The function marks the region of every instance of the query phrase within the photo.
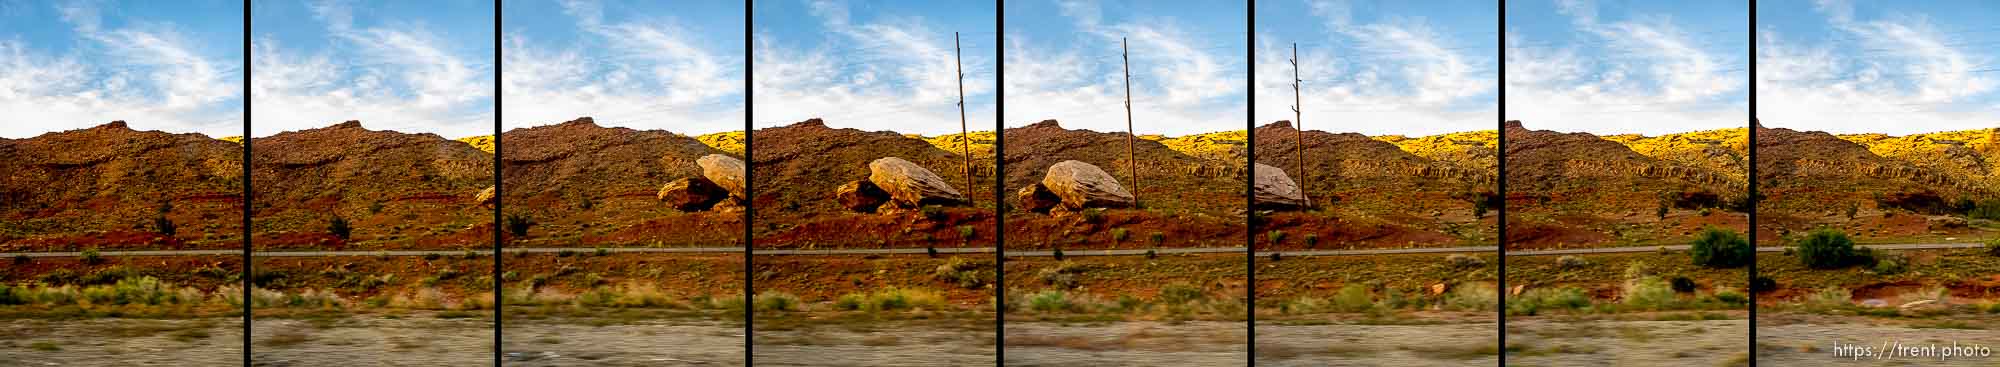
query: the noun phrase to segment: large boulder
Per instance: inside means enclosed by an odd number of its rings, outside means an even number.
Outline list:
[[[1310,206],[1309,200],[1299,186],[1281,168],[1259,163],[1255,167],[1255,178],[1253,188],[1255,206],[1260,209],[1287,210],[1301,209]]]
[[[1132,206],[1136,198],[1121,186],[1115,178],[1098,167],[1081,161],[1067,160],[1051,165],[1041,183],[1049,191],[1059,198],[1062,205],[1073,211],[1088,208],[1119,208]]]
[[[496,195],[496,187],[490,186],[481,191],[475,196],[475,200],[481,207],[490,208],[495,204],[497,198]]]
[[[696,211],[706,210],[730,196],[729,192],[705,178],[692,177],[675,180],[663,186],[657,194],[659,200],[678,210],[691,212]]]
[[[1021,208],[1033,212],[1047,212],[1061,204],[1062,200],[1041,183],[1035,183],[1031,185],[1023,188],[1017,192],[1017,200]]]
[[[702,174],[707,180],[728,191],[730,197],[737,200],[747,200],[745,174],[745,166],[743,162],[736,158],[720,154],[710,154],[697,159],[696,163],[702,170]]]
[[[835,199],[842,206],[856,212],[873,212],[879,207],[890,200],[890,195],[870,181],[866,180],[855,180],[838,187],[835,192]]]
[[[911,162],[895,157],[884,157],[869,163],[870,172],[869,181],[889,195],[890,200],[900,207],[913,208],[928,205],[944,205],[948,206],[963,205],[968,203],[965,196],[945,182],[942,178],[931,171]]]

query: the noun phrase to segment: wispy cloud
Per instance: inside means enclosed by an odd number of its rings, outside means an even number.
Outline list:
[[[1606,134],[1625,133],[1658,134],[1746,126],[1748,102],[1741,94],[1747,84],[1740,43],[1718,42],[1733,33],[1721,31],[1694,31],[1683,28],[1673,17],[1662,14],[1634,14],[1609,22],[1592,0],[1558,1],[1558,11],[1569,18],[1572,28],[1585,36],[1579,41],[1539,39],[1509,29],[1506,51],[1508,118],[1525,120],[1531,128]]]
[[[1123,72],[1121,42],[1131,49],[1131,95],[1135,125],[1138,132],[1177,135],[1242,129],[1247,99],[1244,94],[1247,72],[1242,62],[1242,46],[1221,45],[1205,40],[1242,37],[1241,31],[1192,29],[1173,17],[1144,14],[1121,21],[1105,21],[1100,3],[1084,0],[1058,1],[1061,14],[1081,36],[1069,39],[1039,39],[1015,31],[1007,35],[1007,126],[1020,126],[1046,119],[1059,119],[1065,127],[1105,131],[1123,131],[1126,84]]]
[[[944,28],[920,16],[882,15],[858,22],[845,1],[819,0],[806,3],[810,12],[826,35],[822,40],[781,40],[772,32],[760,30],[753,50],[754,60],[755,127],[784,126],[807,118],[822,117],[832,126],[932,135],[958,133],[959,63],[953,50],[953,32],[961,32],[961,44],[982,45],[963,48],[964,91],[968,102],[965,118],[974,130],[990,130],[994,112],[990,97],[995,85],[990,30]],[[795,47],[781,41],[813,45]]]
[[[1320,35],[1289,40],[1267,33],[1260,34],[1257,55],[1258,123],[1294,119],[1292,42],[1300,42],[1297,71],[1301,88],[1296,102],[1304,107],[1299,114],[1306,129],[1363,133],[1373,135],[1393,134],[1418,135],[1493,129],[1497,102],[1496,64],[1490,56],[1494,47],[1493,34],[1483,29],[1454,29],[1420,16],[1388,16],[1376,23],[1355,23],[1353,6],[1343,1],[1314,1],[1307,4],[1313,16],[1322,22]]]
[[[88,127],[114,120],[128,120],[134,128],[175,132],[198,132],[213,136],[241,135],[240,111],[232,108],[241,102],[241,76],[233,61],[198,52],[204,47],[185,37],[180,24],[125,18],[118,27],[105,27],[100,3],[75,1],[52,4],[75,38],[83,45],[63,55],[46,51],[50,45],[35,44],[23,39],[0,39],[0,110],[8,111],[0,126],[0,137],[25,138],[48,132]]]
[[[593,116],[600,125],[655,129],[665,126],[678,133],[695,134],[742,130],[742,57],[701,47],[694,40],[704,35],[679,25],[675,19],[644,18],[617,22],[606,22],[603,5],[595,1],[572,0],[562,2],[565,14],[582,34],[602,43],[589,46],[575,45],[565,48],[535,43],[531,36],[517,32],[507,34],[504,47],[502,82],[506,102],[502,107],[508,129],[556,123],[582,116]]]
[[[454,45],[422,22],[407,20],[390,21],[378,26],[357,26],[350,3],[328,0],[310,2],[309,7],[334,47],[313,49],[295,48],[269,36],[258,35],[252,46],[253,135],[259,136],[322,127],[346,120],[361,120],[369,129],[436,133],[448,137],[492,134],[491,94],[493,73],[488,49],[473,45]]]
[[[1992,98],[2000,68],[1992,51],[1981,42],[1964,42],[1921,14],[1893,14],[1867,20],[1858,15],[1849,1],[1821,0],[1813,8],[1833,31],[1833,36],[1804,41],[1769,27],[1758,31],[1758,114],[1766,126],[1849,133],[1880,132],[1899,134],[1994,127],[1993,117],[2000,107]]]

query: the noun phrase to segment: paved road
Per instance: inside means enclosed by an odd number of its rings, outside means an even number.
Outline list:
[[[1257,252],[1256,256],[1266,256],[1274,252],[1287,256],[1346,256],[1412,254],[1494,253],[1498,247],[1462,247],[1387,249],[1268,251]],[[470,252],[482,255],[491,254],[490,250],[459,251],[451,250],[402,250],[398,251],[266,251],[253,253],[259,257],[393,256],[461,255]],[[1139,256],[1151,251],[1159,255],[1244,253],[1244,248],[1235,247],[1191,248],[1076,250],[1063,251],[1065,256]],[[821,250],[769,249],[757,250],[754,254],[778,256],[927,254],[924,248],[895,248],[891,249],[827,249]],[[1659,251],[1661,246],[1626,247],[1509,251],[1508,256],[1542,256],[1584,254],[1638,253]],[[133,256],[241,256],[241,250],[146,250],[142,251],[101,251],[100,256],[112,257]],[[695,248],[604,248],[610,253],[663,253],[740,254],[744,250],[739,247],[699,247]],[[1972,243],[1936,243],[1932,244],[1896,244],[1858,245],[1881,250],[1909,250],[1979,248],[1984,244]],[[509,248],[502,251],[509,253],[591,253],[597,250],[590,248]],[[0,253],[0,258],[26,257],[78,257],[82,252],[28,252],[24,253]],[[938,248],[940,254],[993,253],[992,247]],[[1045,257],[1055,255],[1051,250],[1007,251],[1008,257]],[[1685,245],[1663,246],[1669,251],[1686,251],[1691,246]],[[1759,252],[1781,252],[1786,247],[1758,247]]]

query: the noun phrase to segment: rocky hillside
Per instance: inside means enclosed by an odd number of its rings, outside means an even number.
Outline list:
[[[899,157],[931,170],[976,203],[992,204],[992,161],[974,162],[976,187],[966,187],[961,166],[963,162],[958,155],[938,148],[925,140],[887,131],[870,132],[847,128],[829,128],[821,119],[811,119],[786,126],[761,129],[754,132],[754,155],[752,163],[757,221],[778,220],[792,216],[849,212],[831,199],[835,188],[850,181],[866,179],[871,175],[867,164],[882,157]]]
[[[335,216],[351,221],[353,242],[380,241],[370,245],[389,246],[461,245],[480,241],[479,236],[460,234],[479,227],[491,230],[491,212],[474,203],[475,194],[493,184],[492,156],[471,145],[430,134],[413,134],[365,129],[357,120],[322,128],[288,132],[255,139],[251,161],[256,203],[253,221],[258,225],[258,247],[306,247],[339,245],[344,241],[328,238],[328,226]]]
[[[240,247],[240,242],[227,240],[240,232],[241,145],[203,135],[131,130],[122,120],[90,128],[50,133],[26,139],[0,140],[0,202],[0,249],[53,250],[75,250],[86,247],[137,248]],[[173,237],[156,236],[155,218],[166,218],[175,225]]]
[[[1509,121],[1504,132],[1507,138],[1508,186],[1510,198],[1532,198],[1539,203],[1599,206],[1598,211],[1614,211],[1652,209],[1662,195],[1670,193],[1704,192],[1727,198],[1744,191],[1747,186],[1732,178],[1747,175],[1726,173],[1709,167],[1728,167],[1723,164],[1702,164],[1711,160],[1728,161],[1733,151],[1717,151],[1704,144],[1695,154],[1700,158],[1684,158],[1695,162],[1688,163],[1641,154],[1620,141],[1583,133],[1563,133],[1525,128],[1517,121]],[[1664,156],[1680,156],[1685,154],[1669,149],[1653,149]]]
[[[1123,133],[1065,129],[1056,120],[1046,120],[1031,125],[1007,129],[1005,136],[1006,188],[1026,187],[1042,180],[1049,166],[1065,160],[1077,160],[1095,165],[1114,176],[1124,188],[1136,195],[1142,206],[1158,209],[1187,209],[1222,217],[1244,208],[1242,169],[1244,162],[1200,158],[1178,151],[1160,141],[1139,138],[1133,141],[1133,153],[1138,158],[1139,183],[1132,182],[1127,165],[1127,135]]]
[[[507,148],[502,157],[506,199],[510,206],[548,211],[558,216],[580,209],[585,202],[600,202],[614,198],[651,201],[659,187],[672,179],[700,176],[700,169],[693,162],[704,155],[723,153],[695,139],[665,131],[601,127],[588,116],[559,124],[511,130],[502,134]]]
[[[1763,128],[1760,124],[1757,131],[1758,160],[1757,165],[1760,188],[1769,198],[1759,207],[1786,213],[1803,213],[1837,211],[1852,205],[1865,206],[1877,196],[1912,193],[1934,194],[1944,200],[1984,197],[1993,192],[1984,185],[1986,161],[1979,147],[1964,140],[1938,139],[1953,133],[1915,135],[1897,138],[1871,134],[1842,137],[1823,132]]]
[[[664,184],[677,179],[703,176],[695,160],[710,154],[727,154],[694,138],[668,131],[605,127],[597,125],[589,116],[558,124],[510,130],[502,135],[505,146],[502,156],[506,211],[527,216],[538,223],[528,236],[510,245],[561,246],[577,244],[588,246],[681,245],[712,245],[735,242],[729,234],[741,237],[740,214],[684,213],[658,201],[657,194]],[[708,225],[724,222],[738,223],[732,226]],[[579,237],[574,241],[554,241],[553,239]]]
[[[1258,162],[1282,168],[1293,180],[1306,180],[1309,192],[1316,200],[1334,194],[1354,198],[1382,197],[1378,194],[1420,191],[1491,191],[1498,170],[1476,170],[1461,168],[1461,164],[1449,164],[1413,154],[1397,144],[1356,133],[1335,133],[1313,130],[1303,132],[1305,162],[1304,173],[1299,173],[1297,142],[1301,134],[1287,121],[1279,121],[1256,128]],[[1475,162],[1473,150],[1461,147],[1454,153],[1444,153],[1442,148],[1426,151],[1467,156],[1466,162]],[[1441,145],[1440,139],[1426,141],[1410,143]]]

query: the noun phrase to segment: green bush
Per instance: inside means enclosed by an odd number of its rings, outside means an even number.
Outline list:
[[[1802,263],[1811,268],[1820,269],[1831,269],[1846,266],[1855,253],[1853,242],[1843,233],[1837,230],[1826,228],[1813,230],[1806,238],[1800,240],[1797,245],[1799,257]]]
[[[1336,311],[1353,313],[1369,311],[1374,305],[1373,297],[1365,286],[1358,284],[1347,284],[1340,289],[1333,299],[1333,305]]]
[[[96,248],[88,248],[81,252],[81,260],[86,264],[98,264],[104,262],[99,252]]]
[[[1104,215],[1105,209],[1101,208],[1088,208],[1081,211],[1081,216],[1084,222],[1092,224],[1102,223],[1104,219]]]
[[[1545,310],[1551,309],[1562,310],[1571,310],[1587,308],[1591,303],[1589,296],[1583,289],[1571,287],[1561,287],[1559,288],[1537,288],[1526,290],[1519,295],[1508,299],[1508,313],[1516,315],[1536,315]]]
[[[2000,257],[2000,238],[1985,241],[1984,252],[1990,256]]]
[[[1678,307],[1680,303],[1676,294],[1667,282],[1655,277],[1648,277],[1626,282],[1624,289],[1623,304],[1645,310],[1668,310]]]
[[[1713,295],[1716,300],[1732,306],[1737,306],[1746,305],[1749,301],[1748,296],[1735,289],[1717,289]]]
[[[1054,290],[1045,290],[1031,296],[1028,303],[1031,310],[1042,312],[1063,312],[1074,311],[1079,309],[1078,305],[1070,301],[1066,292]]]
[[[1977,219],[2000,220],[2000,199],[1990,199],[1980,201],[1966,213],[1968,217]]]
[[[1309,248],[1315,248],[1319,241],[1319,235],[1316,233],[1307,233],[1302,238],[1305,244]]]
[[[1281,230],[1272,230],[1267,233],[1267,238],[1270,245],[1277,245],[1282,243],[1286,236],[1286,234]]]
[[[1732,230],[1710,226],[1705,228],[1691,245],[1690,254],[1695,265],[1713,268],[1732,268],[1745,266],[1754,261],[1754,249],[1742,235]]]
[[[350,223],[345,219],[338,216],[334,216],[329,220],[328,227],[328,233],[344,241],[350,239],[352,229]]]
[[[1165,238],[1165,234],[1161,232],[1154,232],[1149,235],[1149,241],[1156,245],[1163,243]]]
[[[177,228],[174,223],[163,215],[153,219],[153,226],[154,232],[168,237],[172,237],[176,235]]]
[[[1114,243],[1119,243],[1124,241],[1128,238],[1129,234],[1128,230],[1124,228],[1115,228],[1110,231],[1111,238]]]
[[[504,219],[504,225],[507,232],[517,237],[525,237],[532,226],[536,224],[532,219],[526,216],[518,214],[508,214]]]
[[[957,227],[957,229],[959,236],[962,241],[969,241],[976,238],[976,232],[974,227],[970,225],[962,225]]]
[[[755,295],[755,305],[757,311],[795,311],[799,303],[799,299],[795,296],[788,293],[778,292],[765,292]]]
[[[1206,299],[1207,295],[1202,289],[1185,283],[1172,283],[1161,288],[1158,295],[1158,299],[1163,303],[1177,305]]]
[[[1876,261],[1871,270],[1879,275],[1891,275],[1903,273],[1908,269],[1908,261],[1904,256],[1894,253],[1885,252],[1875,257]]]
[[[1671,288],[1677,293],[1693,293],[1697,288],[1697,284],[1692,279],[1681,276],[1676,276],[1670,279]]]
[[[1452,309],[1467,311],[1491,311],[1497,306],[1498,298],[1498,292],[1494,287],[1463,285],[1453,289],[1445,297],[1445,305]]]

